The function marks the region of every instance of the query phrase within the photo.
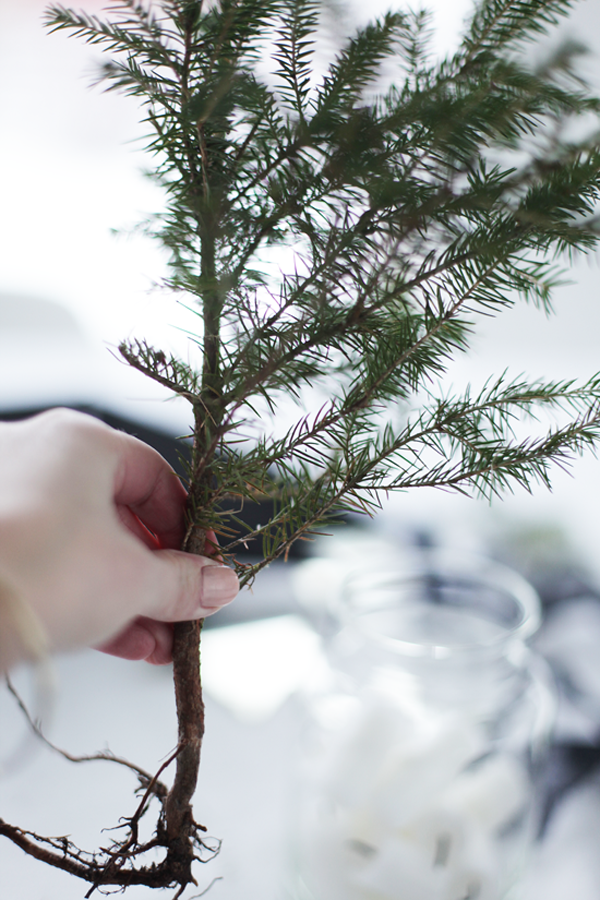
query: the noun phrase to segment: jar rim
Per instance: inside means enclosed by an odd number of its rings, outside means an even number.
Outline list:
[[[346,576],[340,598],[334,603],[338,608],[333,610],[344,626],[360,632],[398,655],[444,659],[504,649],[507,644],[524,643],[537,631],[541,621],[540,601],[534,587],[518,573],[508,567],[482,556],[428,549],[418,552],[409,562],[384,569],[360,567]],[[495,633],[481,639],[460,643],[430,642],[391,636],[368,625],[368,616],[374,612],[373,607],[361,607],[355,598],[366,589],[372,596],[377,590],[393,587],[404,588],[428,578],[453,579],[459,585],[481,586],[511,600],[516,611],[513,622],[496,623],[498,627]]]

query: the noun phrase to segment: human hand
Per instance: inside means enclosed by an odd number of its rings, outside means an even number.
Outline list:
[[[94,418],[68,410],[53,410],[23,421],[0,424],[0,584],[34,613],[46,634],[50,651],[90,645],[129,659],[144,659],[157,664],[171,661],[172,622],[209,616],[234,598],[239,588],[235,572],[213,560],[179,551],[184,529],[185,490],[167,462],[153,449],[129,435],[114,430]],[[27,654],[17,634],[7,629],[0,602],[0,668],[6,668]]]

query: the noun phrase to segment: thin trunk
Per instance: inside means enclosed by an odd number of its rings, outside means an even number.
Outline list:
[[[203,620],[179,622],[174,627],[173,662],[173,674],[178,724],[178,750],[175,779],[166,801],[166,831],[170,856],[177,860],[184,876],[192,880],[191,870],[194,854],[193,836],[197,833],[193,815],[192,800],[196,789],[204,729],[204,706],[200,673],[200,638]],[[186,548],[190,552],[203,554],[205,533],[200,530],[194,533]]]
[[[204,727],[204,707],[200,671],[200,640],[202,625],[202,620],[176,624],[174,629],[173,672],[178,723],[178,753],[175,779],[166,803],[166,829],[171,857],[177,861],[184,879],[192,880],[191,867],[194,855],[193,836],[197,833],[192,810],[192,800],[197,784]],[[213,474],[210,462],[206,466],[205,453],[222,418],[220,372],[220,324],[221,302],[216,290],[215,240],[212,234],[205,231],[201,237],[202,254],[201,263],[202,280],[205,287],[203,302],[204,334],[204,356],[202,402],[195,407],[194,445],[189,502],[189,514],[193,525],[183,550],[200,555],[205,553],[206,531],[197,525],[198,515],[210,500],[213,484]],[[200,464],[202,464],[202,475],[196,479]]]

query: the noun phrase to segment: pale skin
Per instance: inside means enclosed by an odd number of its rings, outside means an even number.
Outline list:
[[[149,446],[84,414],[66,410],[53,410],[23,421],[0,424],[0,669],[6,670],[30,654],[1,597],[13,597],[39,625],[50,653],[89,645],[127,659],[143,659],[156,665],[171,661],[172,623],[209,616],[236,597],[238,583],[235,573],[218,561],[180,552],[185,525],[185,489],[166,461]]]

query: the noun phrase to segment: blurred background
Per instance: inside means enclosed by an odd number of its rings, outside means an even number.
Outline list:
[[[171,461],[176,459],[175,439],[189,431],[188,408],[118,361],[114,349],[122,338],[139,337],[186,356],[193,315],[156,287],[165,271],[165,260],[157,246],[129,231],[145,214],[161,210],[161,193],[143,176],[142,131],[134,101],[90,87],[101,53],[61,34],[47,35],[42,25],[42,0],[0,0],[0,416],[9,418],[59,404],[89,410],[155,444]],[[600,569],[600,462],[590,455],[555,475],[553,492],[517,493],[493,504],[426,490],[390,499],[360,546],[398,548],[424,543],[488,554],[522,571],[540,591],[547,615],[537,646],[552,663],[562,693],[552,762],[543,789],[550,813],[537,861],[532,868],[525,900],[597,900],[600,895]],[[215,900],[276,900],[285,897],[285,818],[293,789],[292,762],[304,722],[296,692],[319,666],[319,642],[306,623],[294,569],[298,562],[271,568],[206,635],[204,667],[209,706],[207,735],[198,800],[200,816],[224,842],[220,857],[206,869]],[[169,673],[88,653],[58,661],[54,712],[49,727],[54,740],[74,752],[89,752],[107,746],[151,769],[171,749],[175,735]],[[570,284],[556,291],[554,318],[522,305],[480,325],[470,352],[452,367],[451,377],[457,387],[506,370],[536,378],[586,378],[600,370],[600,272],[595,254],[574,263]],[[83,843],[95,844],[98,829],[126,812],[130,779],[97,763],[92,776],[32,746],[9,696],[0,697],[0,745],[3,760],[11,758],[23,737],[29,758],[16,769],[7,764],[0,786],[0,816],[53,835],[74,831]],[[0,844],[0,890],[5,900],[70,900],[86,893],[79,882],[34,862],[6,842]],[[600,90],[600,7],[597,0],[581,0],[551,40],[574,37],[591,48],[582,65],[590,81]],[[471,3],[465,0],[433,0],[436,53],[452,51]],[[351,0],[347,14],[358,21],[390,6],[382,0]],[[312,547],[312,554],[345,555],[343,535],[334,547]],[[101,11],[100,0],[81,0],[86,12]],[[35,693],[24,671],[17,676],[29,697]],[[132,898],[151,895],[138,888]]]

